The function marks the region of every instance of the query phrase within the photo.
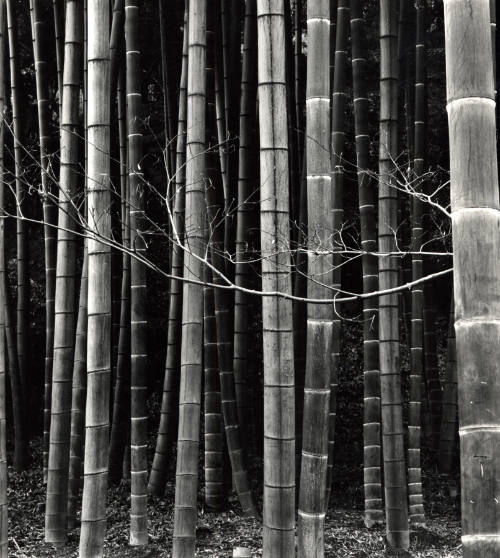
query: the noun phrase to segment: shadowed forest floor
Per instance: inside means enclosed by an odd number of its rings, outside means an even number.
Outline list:
[[[41,468],[34,465],[20,475],[9,468],[9,555],[16,558],[77,558],[79,529],[71,533],[67,545],[57,548],[44,543],[45,486],[43,485]],[[326,524],[326,556],[348,558],[396,556],[386,549],[384,527],[367,530],[362,522],[362,490],[359,480],[360,472],[349,468],[336,468],[336,478]],[[106,558],[166,558],[170,556],[172,538],[174,485],[169,482],[164,498],[150,498],[149,513],[150,543],[147,548],[136,549],[128,546],[130,487],[128,482],[122,481],[121,486],[110,488],[108,500],[108,524],[105,551]],[[419,558],[452,558],[461,556],[459,513],[458,498],[449,496],[447,486],[442,477],[436,474],[428,474],[424,477],[427,526],[411,532],[411,551],[403,556]],[[231,558],[233,546],[243,546],[251,548],[255,556],[261,556],[261,524],[256,520],[242,517],[236,500],[231,496],[227,508],[220,512],[206,511],[200,503],[197,540],[197,557]],[[35,447],[36,463],[41,463],[39,449]],[[254,486],[260,486],[257,479]],[[254,472],[258,474],[258,466]]]

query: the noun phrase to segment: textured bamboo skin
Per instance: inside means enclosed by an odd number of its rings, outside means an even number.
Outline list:
[[[193,558],[195,553],[195,535],[197,512],[198,463],[199,446],[203,333],[203,294],[201,285],[184,283],[183,290],[181,363],[181,373],[179,399],[179,416],[173,544],[172,558]],[[206,52],[206,0],[189,1],[188,30],[188,62],[186,152],[185,227],[184,242],[190,250],[184,254],[184,265],[183,274],[186,279],[201,279],[203,265],[198,257],[202,257],[204,249],[205,205],[205,108],[206,86],[205,70]]]
[[[452,296],[451,303],[447,343],[446,371],[445,376],[443,393],[439,451],[439,468],[442,473],[449,473],[451,470],[455,453],[457,426],[457,368],[456,345],[454,322],[454,301]]]
[[[124,0],[114,0],[110,35],[110,95],[113,100],[118,84],[120,69],[120,64],[123,60],[123,49],[124,21],[125,17],[124,6]]]
[[[170,297],[168,323],[167,349],[160,421],[155,452],[147,491],[157,495],[162,495],[165,488],[169,445],[174,435],[178,383],[180,362],[182,303],[182,282],[172,278],[170,285]],[[175,186],[173,216],[175,232],[178,236],[173,238],[171,271],[173,276],[181,277],[183,272],[183,252],[177,243],[177,239],[181,242],[184,234],[185,174],[186,148],[186,102],[188,50],[188,25],[186,8],[185,15],[181,77],[180,83],[178,125],[176,148],[176,172],[172,182]]]
[[[399,311],[397,294],[383,295],[379,300],[379,334],[382,430],[384,467],[386,523],[388,543],[391,547],[405,549],[409,547],[408,512],[402,412],[402,402],[399,355]],[[392,159],[397,151],[397,122],[398,116],[397,103],[398,99],[397,82],[397,36],[396,3],[390,0],[380,0],[380,45],[381,49],[380,88],[379,189],[379,252],[384,253],[394,252],[395,246],[394,232],[397,228],[397,190],[391,185]],[[383,290],[396,286],[398,279],[398,264],[396,258],[382,255],[379,259],[379,289]]]
[[[340,232],[342,228],[344,211],[343,210],[344,173],[343,162],[343,154],[345,142],[345,120],[347,63],[347,46],[349,34],[349,2],[345,0],[339,0],[337,10],[334,67],[333,90],[331,106],[332,122],[331,140],[332,146],[332,197],[331,202],[333,222],[334,250],[340,246]],[[334,313],[333,320],[332,353],[330,387],[329,441],[328,448],[327,491],[325,504],[327,509],[329,500],[333,475],[334,439],[336,416],[338,373],[340,353],[340,332],[341,322],[338,316]],[[341,260],[334,256],[333,286],[341,287]]]
[[[79,557],[84,558],[102,558],[106,523],[106,493],[108,478],[109,409],[111,365],[111,252],[109,247],[101,243],[93,234],[100,235],[106,238],[111,236],[109,154],[110,147],[109,32],[109,3],[104,0],[88,0],[87,9],[88,18],[87,29],[87,71],[88,87],[87,110],[87,167],[87,190],[88,196],[87,219],[91,233],[88,239],[88,324],[87,351],[87,387],[85,432],[84,476]]]
[[[425,523],[423,503],[421,472],[421,412],[423,361],[423,286],[417,285],[411,290],[411,356],[410,393],[408,427],[408,477],[409,513],[411,522],[417,525]],[[414,134],[414,179],[418,180],[424,171],[425,113],[425,55],[424,4],[422,0],[416,3],[416,30],[415,53],[416,66],[415,75],[415,111]],[[417,196],[413,196],[412,203],[412,249],[414,253],[412,257],[412,282],[422,278],[423,266],[423,257],[418,253],[422,248],[423,241],[422,216],[422,202]],[[421,182],[416,182],[416,193],[422,193]]]
[[[41,174],[41,184],[43,195],[44,240],[45,246],[45,296],[46,302],[45,313],[46,325],[45,366],[43,448],[44,480],[47,476],[50,418],[51,378],[52,372],[54,332],[55,263],[57,246],[55,225],[57,217],[57,207],[50,199],[49,195],[54,193],[48,173],[49,159],[49,100],[46,52],[44,40],[47,25],[42,15],[40,0],[30,0],[31,21],[32,29],[38,115]]]
[[[249,288],[251,279],[250,275],[251,271],[250,266],[247,262],[250,257],[249,252],[253,243],[253,228],[256,219],[255,210],[257,195],[255,191],[257,186],[256,143],[256,116],[255,112],[257,87],[256,12],[256,0],[246,2],[241,86],[238,185],[238,195],[236,221],[235,264],[235,285]],[[236,290],[234,308],[234,345],[233,364],[238,417],[242,439],[249,433],[246,427],[249,419],[248,374],[248,300],[247,294]]]
[[[146,309],[146,267],[135,258],[131,258],[131,496],[130,545],[146,545],[148,541],[147,524],[147,423],[146,400],[147,385],[146,372],[147,358],[146,347],[147,332]],[[126,80],[127,106],[129,190],[130,194],[130,219],[131,249],[140,257],[145,257],[146,247],[143,232],[145,228],[144,205],[144,177],[141,169],[142,147],[142,106],[139,38],[139,4],[134,0],[125,0]]]
[[[7,356],[5,330],[5,304],[1,303],[0,308],[0,558],[8,558],[8,514],[7,487],[8,479],[6,441],[7,437],[6,422],[6,360]],[[0,116],[5,114],[5,87],[6,77],[4,72],[5,64],[5,0],[0,0],[0,66],[1,70],[0,75]],[[5,298],[5,230],[3,214],[0,222],[0,297],[3,302]],[[5,188],[4,181],[4,116],[0,120],[0,209],[3,213]]]
[[[500,514],[495,496],[499,490],[500,438],[500,386],[499,382],[500,300],[500,274],[498,256],[500,248],[500,223],[495,126],[495,111],[489,4],[488,0],[478,0],[473,3],[456,0],[445,0],[444,5],[445,39],[451,182],[451,201],[454,259],[455,324],[458,372],[459,424],[461,460],[462,512],[462,541],[464,558],[492,558],[500,554]]]
[[[72,62],[65,64],[63,80],[63,99],[61,119],[61,147],[58,233],[55,308],[54,352],[51,407],[50,439],[45,526],[45,538],[47,542],[62,543],[67,540],[68,475],[71,417],[72,379],[75,335],[75,284],[76,262],[76,239],[73,233],[75,209],[72,204],[77,191],[79,171],[78,147],[79,123],[78,116],[81,74],[82,44],[83,40],[82,17],[83,3],[79,0],[69,1],[66,7],[65,59]]]
[[[131,365],[130,346],[130,255],[125,250],[122,254],[122,267],[120,311],[120,321],[118,339],[117,372],[113,398],[113,410],[109,457],[109,479],[112,484],[118,482],[122,476],[122,465],[130,419],[130,371]],[[126,248],[130,248],[130,223],[127,158],[127,133],[126,118],[125,75],[123,66],[119,73],[117,87],[119,142],[122,236],[122,242]]]
[[[291,292],[290,261],[288,246],[289,231],[288,226],[289,199],[288,190],[288,140],[285,72],[284,7],[282,0],[257,0],[258,62],[258,100],[260,147],[262,291]],[[292,315],[292,307],[290,301],[277,297],[265,296],[262,301],[264,372],[264,483],[263,518],[263,558],[283,558],[293,556],[295,544],[294,538],[295,518],[295,431],[294,416],[295,408]]]
[[[307,5],[308,56],[306,84],[306,138],[308,225],[308,274],[307,295],[312,298],[327,297],[327,288],[319,286],[318,282],[330,285],[333,280],[331,256],[327,254],[319,255],[319,251],[329,249],[332,226],[332,178],[330,174],[330,123],[329,118],[330,92],[330,0],[310,0]],[[302,441],[302,451],[298,516],[298,555],[302,558],[324,556],[325,489],[327,477],[330,383],[330,375],[332,360],[332,309],[330,305],[309,305],[307,309],[307,338]]]
[[[71,415],[70,448],[68,499],[68,529],[74,528],[76,516],[78,495],[81,484],[81,474],[83,470],[83,456],[85,421],[85,406],[87,382],[87,353],[87,308],[88,274],[88,251],[85,241],[83,263],[81,275],[78,316],[76,330],[74,362],[73,369]]]
[[[369,161],[370,139],[368,133],[368,106],[366,76],[366,50],[364,44],[364,24],[360,0],[351,0],[350,7],[355,135],[358,179],[358,188],[361,234],[361,246],[365,252],[362,258],[363,280],[363,292],[377,291],[378,285],[378,265],[377,258],[369,254],[377,250],[374,191],[369,174]],[[383,522],[382,492],[380,463],[381,457],[379,345],[378,340],[378,302],[376,298],[363,301],[364,412],[363,410],[364,454],[364,486],[365,506],[364,521],[367,528]]]
[[[16,325],[18,366],[21,380],[22,399],[26,402],[27,392],[27,374],[26,357],[28,349],[29,307],[28,233],[27,221],[23,220],[26,215],[27,205],[26,199],[27,189],[23,179],[23,150],[24,138],[22,114],[22,96],[18,49],[18,33],[17,8],[14,0],[6,0],[10,71],[10,83],[14,141],[16,208],[17,268],[17,316]],[[24,463],[15,461],[18,470],[23,467]],[[24,456],[20,456],[24,460]]]

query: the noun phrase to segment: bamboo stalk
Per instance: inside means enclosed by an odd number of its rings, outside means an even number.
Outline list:
[[[411,522],[417,525],[425,524],[425,519],[423,503],[421,461],[421,414],[424,330],[423,323],[423,286],[417,285],[411,290],[411,308],[412,312],[411,329],[411,352],[410,393],[408,427],[408,475],[409,513]],[[425,115],[425,87],[424,78],[425,50],[424,37],[425,33],[424,24],[423,2],[416,3],[416,30],[415,53],[416,66],[415,75],[415,110],[414,133],[414,165],[412,178],[416,181],[415,194],[412,199],[412,281],[419,280],[423,274],[423,256],[418,253],[422,250],[423,242],[422,214],[423,210],[422,200],[417,195],[422,193],[421,177],[424,171]]]
[[[500,248],[500,211],[496,143],[495,109],[489,4],[489,0],[478,0],[472,5],[464,0],[445,0],[444,6],[447,100],[450,145],[451,207],[454,259],[455,328],[457,353],[461,458],[462,540],[464,558],[475,558],[498,555],[500,551],[500,517],[494,495],[498,492],[500,452],[500,397],[499,372],[500,308],[497,294],[500,289],[500,273],[498,255]]]
[[[287,118],[285,71],[284,12],[283,0],[257,0],[258,65],[258,100],[260,147],[262,290],[291,293],[288,217],[289,209]],[[292,307],[290,301],[277,297],[264,297],[262,301],[264,373],[264,464],[263,535],[263,558],[285,558],[293,555],[295,544],[295,427],[294,420],[295,406],[292,319]]]
[[[146,545],[148,541],[147,520],[147,421],[146,403],[147,387],[147,349],[146,345],[147,333],[146,308],[146,267],[135,258],[131,258],[131,453],[131,493],[130,544],[137,546]],[[140,7],[136,0],[126,0],[125,6],[126,77],[128,144],[128,158],[130,205],[131,249],[141,257],[145,256],[146,244],[143,236],[145,227],[144,203],[144,176],[141,168],[142,146],[142,99],[139,33],[139,19]]]
[[[397,293],[380,296],[379,303],[379,330],[382,431],[384,467],[386,521],[387,538],[389,546],[399,549],[407,549],[409,544],[407,492],[402,410],[401,382],[399,364],[399,313]],[[378,218],[379,230],[379,251],[383,254],[393,253],[395,249],[395,232],[397,228],[397,192],[392,183],[393,162],[397,149],[398,88],[397,71],[397,25],[395,3],[390,0],[380,0],[380,46],[381,50],[380,75],[380,123],[379,146],[379,214]],[[382,255],[379,259],[379,290],[385,290],[396,286],[398,279],[398,265],[395,256]]]
[[[179,418],[173,544],[172,558],[193,558],[195,553],[195,534],[197,513],[198,459],[199,447],[203,330],[203,294],[201,286],[193,283],[184,283],[183,288],[181,371],[179,402]],[[202,279],[202,264],[199,258],[204,253],[205,197],[205,108],[206,86],[205,72],[206,50],[206,0],[189,1],[188,30],[188,62],[186,148],[185,228],[184,243],[190,250],[184,254],[184,279]]]
[[[83,26],[82,22],[83,4],[82,0],[70,0],[66,6],[65,57],[69,62],[65,65],[63,79],[63,99],[60,136],[61,147],[57,250],[56,289],[55,296],[54,352],[51,409],[50,437],[45,524],[45,541],[59,544],[64,543],[67,539],[68,477],[70,443],[72,376],[75,342],[76,237],[73,232],[76,228],[76,209],[73,203],[79,185],[79,159],[78,155],[80,122],[78,116],[82,63]]]
[[[49,172],[50,155],[49,146],[49,99],[46,52],[43,38],[47,25],[42,15],[40,0],[30,0],[30,4],[35,70],[40,152],[41,178],[41,186],[43,194],[43,206],[45,257],[45,318],[46,324],[44,390],[43,464],[45,482],[47,477],[49,435],[50,431],[50,413],[51,383],[53,359],[54,327],[54,311],[56,252],[57,248],[55,223],[57,218],[57,209],[50,197],[54,194]]]
[[[111,248],[98,240],[100,236],[107,238],[111,237],[110,193],[110,91],[109,2],[105,0],[87,0],[87,74],[88,86],[87,109],[87,197],[87,218],[89,230],[88,245],[88,327],[87,350],[87,386],[85,436],[84,477],[79,558],[102,558],[106,523],[106,496],[108,480],[109,409],[111,369]]]
[[[368,123],[369,102],[367,96],[366,67],[366,50],[364,44],[364,24],[360,0],[350,0],[354,113],[360,221],[361,229],[361,246],[365,252],[362,258],[363,280],[363,292],[377,291],[378,285],[378,265],[377,258],[371,255],[377,248],[375,212],[375,198],[370,176],[369,158],[370,142]],[[363,354],[364,396],[363,421],[364,449],[364,523],[368,527],[383,523],[381,471],[380,380],[378,329],[378,300],[374,298],[363,300]]]

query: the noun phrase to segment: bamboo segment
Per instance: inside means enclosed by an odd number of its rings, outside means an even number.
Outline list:
[[[412,318],[411,323],[411,354],[410,395],[408,429],[408,475],[409,509],[410,520],[417,525],[425,524],[422,489],[421,468],[421,410],[422,390],[424,330],[423,323],[423,288],[420,284],[412,288],[411,297]],[[414,165],[415,194],[412,200],[412,281],[419,280],[422,276],[423,261],[421,253],[423,243],[422,214],[423,209],[421,199],[417,196],[422,193],[421,177],[424,171],[425,131],[425,88],[424,77],[425,73],[424,14],[424,1],[419,1],[416,6],[416,33],[415,56],[416,63],[415,78]]]
[[[42,15],[41,4],[40,0],[30,0],[32,30],[38,113],[41,174],[41,187],[43,195],[43,208],[45,255],[45,296],[46,304],[45,309],[46,331],[45,364],[43,451],[44,480],[47,476],[49,436],[50,432],[50,408],[52,367],[53,361],[55,274],[55,265],[57,245],[55,224],[57,217],[57,209],[51,198],[54,194],[49,174],[49,157],[50,153],[49,142],[49,97],[46,52],[44,45],[44,35],[47,31],[47,25]]]
[[[8,511],[7,488],[8,479],[7,462],[7,450],[6,446],[7,434],[6,416],[7,412],[6,381],[6,362],[7,356],[5,330],[5,304],[1,303],[0,308],[0,558],[8,558]],[[0,0],[0,69],[0,114],[5,115],[5,85],[6,81],[5,70],[5,0]],[[5,262],[5,222],[2,214],[0,221],[0,299],[5,301],[5,277],[6,273]],[[4,116],[0,120],[0,208],[3,214],[5,194],[4,175],[5,171],[4,164]]]
[[[439,454],[439,468],[442,473],[450,473],[455,455],[457,432],[457,368],[456,343],[454,321],[454,302],[452,297],[450,312],[447,345],[446,370],[443,393],[440,437]]]
[[[185,282],[183,286],[181,369],[179,400],[179,417],[173,544],[172,558],[194,558],[197,509],[198,464],[200,420],[203,332],[203,294],[201,285]],[[204,252],[205,198],[205,108],[206,86],[205,71],[206,49],[206,13],[207,5],[205,0],[189,1],[188,30],[188,55],[186,169],[185,207],[186,211],[184,242],[188,250],[184,255],[184,278],[200,280],[203,276],[201,258]]]
[[[157,495],[163,494],[166,481],[167,460],[170,443],[174,434],[174,430],[177,396],[180,361],[181,336],[182,296],[182,281],[172,279],[170,285],[170,302],[169,307],[167,349],[160,421],[154,459],[149,480],[148,491]],[[186,96],[188,64],[188,23],[186,9],[184,29],[182,67],[180,84],[178,126],[176,146],[176,171],[172,181],[175,188],[174,195],[174,206],[172,218],[173,239],[172,258],[172,276],[182,277],[183,252],[179,245],[184,234],[185,174],[186,148]]]
[[[79,558],[100,558],[103,554],[103,545],[106,527],[106,496],[108,476],[109,410],[111,366],[111,248],[99,241],[99,237],[107,238],[111,236],[110,195],[110,101],[109,3],[105,0],[88,0],[87,9],[88,18],[87,31],[87,74],[88,84],[87,115],[88,162],[87,179],[87,218],[89,230],[88,245],[88,327],[87,350],[87,387],[85,433],[84,477]]]
[[[500,340],[500,271],[498,255],[500,248],[500,210],[497,164],[494,90],[491,44],[489,0],[477,0],[473,5],[463,0],[446,0],[444,4],[445,40],[449,134],[450,144],[451,199],[454,263],[455,326],[457,351],[462,512],[462,541],[464,558],[494,557],[500,554],[500,516],[496,495],[499,491],[500,467],[500,357],[498,348]]]
[[[45,538],[47,542],[62,543],[67,540],[68,477],[70,440],[72,385],[72,374],[74,358],[75,326],[75,302],[76,242],[74,233],[76,209],[73,203],[77,193],[79,172],[79,163],[78,152],[80,123],[78,117],[81,78],[83,34],[82,17],[83,2],[79,0],[70,0],[66,6],[65,58],[70,62],[65,64],[63,80],[63,99],[60,136],[61,144],[59,206],[55,305],[54,354],[53,369],[49,456],[45,528]]]
[[[287,119],[285,71],[284,10],[283,0],[257,0],[258,60],[258,100],[260,147],[262,290],[291,293],[288,217],[289,205]],[[264,369],[264,465],[263,538],[263,558],[288,558],[294,554],[295,502],[295,431],[294,416],[295,408],[292,315],[291,301],[275,296],[265,296],[262,301]]]
[[[362,16],[361,1],[351,0],[350,7],[355,134],[357,162],[360,221],[361,227],[361,245],[364,251],[362,259],[363,279],[363,292],[377,291],[378,285],[378,267],[377,258],[371,255],[377,248],[375,213],[375,197],[369,171],[370,138],[368,134],[368,105],[366,75],[366,50],[364,44],[364,21]],[[364,409],[363,413],[364,451],[364,488],[365,506],[364,521],[367,528],[383,522],[381,475],[380,461],[381,457],[380,418],[380,382],[378,328],[378,305],[376,297],[363,301]]]
[[[81,474],[83,470],[83,457],[85,422],[85,406],[87,383],[87,308],[88,274],[88,251],[85,241],[84,252],[84,257],[81,275],[78,315],[76,331],[75,347],[72,388],[70,447],[69,476],[68,503],[68,528],[73,529],[75,525],[77,508],[77,501],[81,483]]]
[[[384,468],[386,522],[387,538],[389,546],[399,549],[407,549],[409,545],[408,514],[402,409],[402,403],[399,350],[399,314],[397,294],[386,294],[379,298],[379,328],[382,429]],[[381,49],[380,90],[379,180],[379,213],[378,217],[379,229],[379,280],[379,289],[383,291],[396,286],[398,279],[398,268],[397,257],[386,255],[395,252],[398,208],[397,192],[392,182],[393,161],[397,151],[398,84],[397,77],[397,34],[396,3],[389,0],[380,0],[380,45]]]
[[[28,239],[28,225],[26,220],[27,198],[27,189],[23,175],[24,126],[23,122],[21,73],[19,55],[18,26],[17,9],[15,0],[6,0],[7,12],[7,23],[9,50],[10,72],[10,85],[12,109],[15,168],[16,226],[17,250],[17,316],[16,325],[18,366],[21,380],[21,393],[23,401],[27,402],[27,366],[29,315],[29,302]],[[16,463],[16,468],[21,469],[24,463]]]
[[[332,192],[329,149],[330,135],[329,117],[330,15],[329,0],[308,1],[307,10],[308,56],[306,87],[306,138],[308,225],[308,276],[307,295],[312,298],[326,297],[328,290],[320,284],[330,285],[333,281],[332,264],[328,251],[332,226],[331,208]],[[330,387],[330,375],[332,359],[332,308],[328,305],[308,305],[306,365],[304,396],[301,469],[298,516],[298,553],[300,558],[324,556],[324,528],[327,476]]]

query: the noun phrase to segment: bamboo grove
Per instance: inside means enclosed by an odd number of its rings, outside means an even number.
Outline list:
[[[45,541],[61,547],[79,524],[79,557],[104,557],[108,486],[130,481],[130,546],[149,545],[148,507],[174,482],[172,558],[194,558],[200,493],[207,508],[221,511],[234,490],[242,513],[261,522],[264,558],[325,557],[325,522],[335,491],[345,370],[354,370],[363,389],[349,403],[359,408],[359,440],[361,455],[365,528],[385,524],[388,547],[408,550],[411,529],[425,524],[424,463],[449,475],[460,459],[464,557],[497,556],[500,552],[500,518],[494,496],[500,483],[499,284],[500,225],[495,113],[496,69],[495,1],[483,0],[365,0],[164,0],[144,4],[135,0],[0,0],[0,556],[8,556],[7,457],[18,471],[40,465],[46,486]],[[29,441],[41,439],[40,463],[30,463]],[[44,345],[34,355],[32,340],[41,328]],[[442,135],[447,108],[449,143]],[[357,347],[346,344],[355,329]]]

